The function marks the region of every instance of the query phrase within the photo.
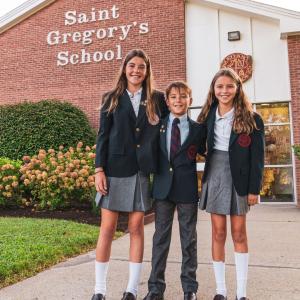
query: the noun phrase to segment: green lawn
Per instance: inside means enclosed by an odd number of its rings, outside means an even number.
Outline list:
[[[99,230],[100,227],[76,223],[72,221],[44,219],[16,218],[0,217],[0,288],[36,274],[38,272],[67,258],[86,251],[95,248]],[[121,233],[116,233],[116,237],[121,235]]]

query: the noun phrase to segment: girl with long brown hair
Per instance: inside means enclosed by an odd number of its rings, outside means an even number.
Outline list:
[[[226,216],[230,214],[231,232],[234,245],[237,282],[236,300],[246,300],[246,291],[249,255],[246,228],[246,215],[251,205],[257,204],[261,185],[264,162],[264,125],[260,116],[254,112],[251,105],[244,92],[242,83],[238,75],[232,69],[221,69],[216,74],[211,83],[207,99],[199,116],[198,121],[207,125],[207,153],[204,173],[202,180],[202,188],[199,208],[205,210],[211,214],[212,232],[212,251],[213,265],[217,288],[214,300],[222,300],[227,299],[227,292],[225,282],[225,246],[227,230],[226,225]]]
[[[168,110],[162,93],[157,91],[153,90],[152,75],[150,60],[143,50],[135,49],[129,52],[123,62],[114,88],[104,95],[100,116],[100,127],[97,140],[95,170],[95,185],[98,193],[96,198],[101,208],[101,228],[96,250],[95,272],[96,278],[95,291],[92,300],[105,300],[106,288],[106,277],[111,250],[112,241],[116,228],[119,212],[129,212],[128,230],[130,235],[129,264],[129,282],[121,300],[136,300],[137,290],[142,264],[144,244],[144,214],[152,205],[149,195],[149,174],[156,172],[157,164],[159,128],[159,120],[167,114]]]

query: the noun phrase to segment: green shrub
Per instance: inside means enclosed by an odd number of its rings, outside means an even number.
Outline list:
[[[300,159],[300,145],[293,145],[294,152],[298,159]]]
[[[69,103],[52,100],[45,100],[35,103],[28,102],[11,105],[0,106],[0,156],[4,156],[13,159],[19,159],[26,155],[32,156],[37,153],[39,149],[58,149],[59,145],[66,147],[76,146],[79,140],[89,145],[94,145],[96,136],[94,131],[89,124],[88,120],[84,113],[78,108]]]
[[[8,206],[16,204],[18,200],[20,200],[21,196],[20,179],[20,173],[21,161],[14,161],[7,158],[0,157],[0,206]]]

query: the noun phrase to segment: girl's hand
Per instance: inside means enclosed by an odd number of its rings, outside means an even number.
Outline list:
[[[252,206],[253,205],[257,204],[258,202],[258,195],[250,194],[248,194],[248,205]]]
[[[102,171],[95,174],[95,185],[97,192],[99,192],[103,195],[107,195],[107,180],[104,172]]]

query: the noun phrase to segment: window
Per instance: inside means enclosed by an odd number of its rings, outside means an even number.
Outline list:
[[[266,144],[265,161],[265,167],[264,171],[262,189],[260,193],[261,197],[261,202],[293,202],[293,170],[292,159],[291,136],[291,127],[289,113],[289,103],[268,103],[264,104],[256,104],[255,106],[256,110],[262,117],[265,124],[265,140]]]
[[[263,182],[262,189],[260,193],[261,197],[261,202],[293,202],[293,173],[292,167],[278,167],[274,168],[270,167],[266,167],[264,170]]]

